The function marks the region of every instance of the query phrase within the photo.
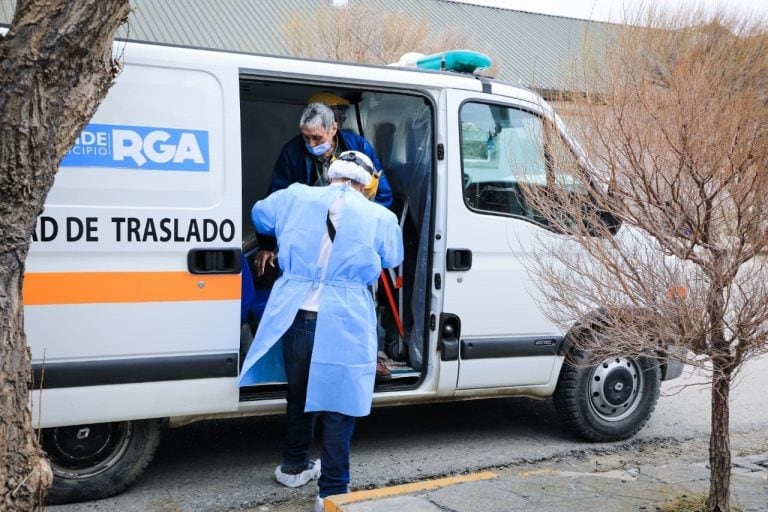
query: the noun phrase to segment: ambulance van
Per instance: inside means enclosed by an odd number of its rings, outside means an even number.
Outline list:
[[[379,309],[386,352],[391,359],[392,378],[375,386],[374,406],[381,406],[506,396],[553,397],[564,426],[593,441],[627,439],[643,426],[654,409],[661,381],[679,376],[681,368],[660,358],[616,358],[590,368],[568,364],[568,333],[543,315],[524,262],[536,253],[538,239],[558,240],[520,195],[520,174],[512,171],[512,158],[531,163],[527,175],[541,178],[563,172],[542,156],[553,145],[577,155],[577,148],[550,107],[534,92],[471,73],[485,59],[465,51],[416,60],[416,66],[365,66],[120,41],[115,51],[124,57],[124,68],[101,106],[65,156],[36,228],[24,278],[25,326],[33,357],[31,408],[55,474],[51,503],[97,499],[119,493],[137,478],[153,457],[162,429],[204,419],[284,413],[285,386],[275,365],[265,359],[262,383],[238,388],[240,366],[270,290],[270,280],[256,277],[251,266],[258,241],[249,217],[252,204],[267,194],[274,163],[284,143],[298,134],[298,120],[309,96],[323,91],[345,98],[350,104],[343,128],[363,135],[375,148],[395,197],[391,207],[402,224],[406,257],[402,266],[382,276]]]

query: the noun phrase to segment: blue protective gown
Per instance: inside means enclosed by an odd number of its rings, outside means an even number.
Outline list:
[[[253,206],[252,219],[258,233],[275,236],[278,241],[281,276],[274,285],[253,343],[245,359],[239,383],[244,387],[259,380],[250,369],[281,337],[291,325],[310,288],[319,285],[321,269],[317,265],[323,235],[327,230],[326,217],[330,204],[341,194],[343,198],[341,218],[332,247],[321,294],[311,362],[305,411],[332,411],[353,416],[366,416],[370,411],[374,384],[377,353],[377,333],[373,299],[367,287],[376,281],[382,269],[398,266],[403,258],[402,235],[395,215],[384,207],[369,200],[347,185],[335,184],[324,187],[313,187],[295,183],[288,188],[276,191]]]

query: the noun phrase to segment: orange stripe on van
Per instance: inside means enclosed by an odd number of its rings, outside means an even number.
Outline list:
[[[239,300],[241,287],[239,274],[193,275],[186,272],[91,272],[35,273],[25,273],[24,290],[24,305],[35,305],[109,303],[166,302],[216,300]]]

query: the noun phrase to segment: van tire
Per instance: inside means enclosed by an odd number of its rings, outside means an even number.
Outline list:
[[[121,493],[140,476],[152,459],[158,446],[164,421],[159,419],[92,424],[43,429],[42,442],[52,466],[54,478],[46,500],[49,505],[102,499]]]
[[[554,395],[554,403],[560,420],[575,433],[591,441],[604,442],[624,440],[636,434],[647,422],[655,408],[659,396],[661,375],[658,359],[648,357],[631,358],[623,357],[611,357],[594,364],[594,358],[581,351],[572,351],[564,363]]]

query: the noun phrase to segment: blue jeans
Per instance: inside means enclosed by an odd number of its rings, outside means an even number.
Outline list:
[[[318,483],[320,497],[348,492],[350,443],[355,423],[354,417],[334,412],[310,413],[304,412],[310,363],[316,326],[316,315],[306,313],[300,310],[291,326],[282,338],[283,351],[287,380],[286,434],[283,456],[282,470],[287,473],[299,472],[308,467],[316,419],[320,418],[323,430],[321,460],[321,476]]]

